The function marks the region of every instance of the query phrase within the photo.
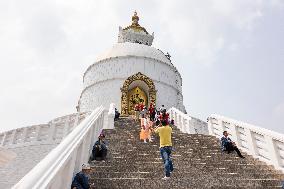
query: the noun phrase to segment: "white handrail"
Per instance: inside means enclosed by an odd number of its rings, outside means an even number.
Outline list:
[[[208,130],[207,123],[193,117],[188,116],[190,115],[185,114],[179,110],[173,107],[166,111],[169,113],[170,117],[170,119],[173,119],[175,124],[182,132],[190,134],[208,134]]]
[[[103,128],[104,124],[104,119],[105,113],[103,106],[97,108],[83,121],[55,148],[13,187],[15,189],[32,189],[47,188],[54,189],[69,188],[71,184],[72,180],[72,176],[77,172],[79,172],[83,163],[88,162],[91,153],[92,147],[95,141]]]
[[[284,135],[270,130],[259,127],[246,123],[215,114],[212,114],[208,119],[208,124],[209,134],[215,136],[219,138],[222,136],[222,132],[226,130],[230,133],[231,137],[242,150],[253,156],[253,157],[265,162],[270,165],[273,165],[275,168],[284,172]]]

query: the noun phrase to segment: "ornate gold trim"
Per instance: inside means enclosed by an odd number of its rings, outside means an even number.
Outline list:
[[[138,72],[138,73],[131,76],[126,79],[121,89],[122,94],[121,99],[121,115],[123,116],[127,116],[129,115],[128,108],[128,89],[130,85],[133,81],[139,80],[143,81],[148,85],[149,89],[149,99],[148,103],[156,103],[156,93],[155,86],[153,80],[148,77],[140,72]]]

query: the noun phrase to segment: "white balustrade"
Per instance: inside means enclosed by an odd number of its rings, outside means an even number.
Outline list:
[[[222,134],[225,130],[229,132],[231,137],[241,149],[253,157],[265,162],[270,165],[273,165],[275,168],[284,172],[284,135],[279,133],[274,132],[270,130],[259,127],[246,123],[231,119],[223,116],[212,114],[208,119],[208,124],[209,134],[217,137],[221,138]]]
[[[15,189],[29,189],[48,188],[53,189],[70,188],[73,176],[81,170],[82,164],[88,162],[90,156],[92,151],[92,148],[99,135],[104,128],[114,128],[109,124],[113,124],[112,120],[114,119],[114,104],[111,104],[110,110],[105,110],[102,106],[97,108],[70,133],[63,139],[59,145],[55,148],[13,187]],[[107,121],[104,117],[108,117]]]
[[[101,106],[97,108],[65,137],[57,147],[55,148],[43,159],[12,188],[15,189],[39,189],[43,188],[54,189],[70,188],[73,176],[81,170],[82,164],[88,162],[90,156],[92,152],[92,148],[99,135],[103,129],[110,128],[114,128],[110,125],[115,123],[110,121],[114,119],[114,104],[111,104],[110,109],[106,110]],[[109,117],[106,121],[105,117]]]
[[[78,123],[80,118],[84,118],[89,112],[85,112],[83,113],[78,113],[65,116],[57,118],[51,121],[47,124],[35,125],[27,127],[19,128],[1,133],[0,134],[0,147],[10,148],[14,148],[22,146],[34,145],[47,144],[53,144],[58,143],[66,136],[67,136]]]
[[[176,125],[178,129],[185,133],[194,134],[207,134],[209,133],[207,125],[207,123],[195,118],[191,117],[177,109],[173,107],[166,111],[169,113],[170,119],[173,119],[175,123],[175,127]]]

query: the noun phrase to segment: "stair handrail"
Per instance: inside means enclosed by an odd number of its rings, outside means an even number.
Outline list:
[[[236,120],[224,116],[213,114],[208,117],[208,124],[209,134],[220,138],[225,130],[229,132],[230,136],[241,149],[250,155],[270,165],[272,165],[278,170],[284,172],[284,135],[280,133],[275,132],[268,129],[262,128],[251,124]]]
[[[174,121],[175,126],[179,129],[184,133],[193,134],[208,134],[208,130],[207,123],[202,121],[202,120],[192,117],[186,114],[174,107],[172,107],[166,112],[169,113],[170,119],[173,119]]]
[[[55,148],[13,187],[13,189],[30,189],[49,188],[53,189],[70,188],[72,178],[76,172],[80,172],[82,164],[88,162],[91,153],[92,147],[95,141],[103,128],[104,124],[104,120],[105,112],[104,108],[101,106],[97,108],[84,120]]]

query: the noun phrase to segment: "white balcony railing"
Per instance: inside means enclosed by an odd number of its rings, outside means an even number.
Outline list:
[[[215,136],[219,138],[222,136],[223,131],[228,131],[232,140],[236,142],[237,146],[241,148],[244,151],[253,156],[253,157],[265,162],[270,165],[273,165],[275,168],[284,172],[284,135],[279,133],[274,132],[270,130],[262,128],[246,123],[235,120],[223,116],[212,114],[208,119],[208,124],[209,134]]]
[[[102,106],[97,108],[70,133],[63,139],[59,145],[55,148],[13,187],[13,189],[39,189],[44,188],[55,189],[70,188],[73,176],[81,170],[81,164],[88,162],[94,144],[98,136],[101,132],[103,128],[113,128],[114,110],[114,105],[112,104],[109,110],[105,110]],[[110,117],[105,120],[105,116]]]
[[[208,130],[207,123],[205,122],[190,116],[173,107],[166,111],[169,113],[170,117],[170,119],[173,119],[175,124],[183,133],[194,134],[208,134]]]

